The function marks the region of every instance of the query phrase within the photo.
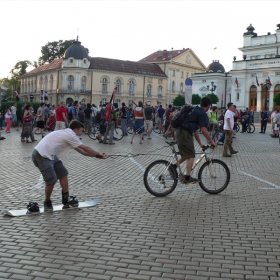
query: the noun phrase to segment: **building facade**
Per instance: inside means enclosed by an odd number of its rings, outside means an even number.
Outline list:
[[[114,88],[117,87],[116,102],[120,105],[122,101],[127,104],[131,104],[133,99],[134,103],[140,101],[146,102],[150,100],[153,105],[160,103],[166,103],[166,96],[168,80],[167,76],[157,64],[153,64],[95,57],[90,57],[78,38],[66,51],[63,58],[54,60],[50,63],[34,69],[21,77],[21,97],[27,103],[32,95],[33,101],[39,102],[43,100],[47,103],[58,104],[63,100],[68,104],[76,100],[87,103],[91,103],[99,104],[100,101],[105,102],[109,101]]]

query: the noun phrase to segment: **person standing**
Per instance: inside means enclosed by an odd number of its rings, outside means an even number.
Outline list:
[[[144,123],[145,119],[145,113],[143,108],[143,104],[141,100],[140,102],[139,100],[138,105],[134,110],[135,121],[134,124],[133,132],[131,140],[130,144],[131,143],[132,145],[133,141],[134,137],[135,137],[136,133],[138,133],[140,137],[140,144],[143,144],[142,140],[143,132],[145,131],[145,127]],[[136,105],[135,102],[134,104]]]
[[[32,154],[32,160],[35,166],[40,170],[46,185],[45,192],[44,211],[48,212],[52,212],[53,208],[51,199],[51,195],[55,184],[59,179],[62,190],[62,197],[63,209],[78,206],[78,200],[73,196],[69,196],[68,172],[60,159],[60,158],[72,148],[81,154],[85,156],[100,158],[106,158],[105,154],[96,151],[85,145],[81,142],[79,137],[82,136],[83,126],[79,121],[73,120],[67,129],[55,131],[49,134],[37,144]]]
[[[151,101],[147,102],[147,106],[144,109],[145,116],[146,120],[147,132],[147,137],[148,135],[147,139],[153,139],[151,138],[151,134],[153,127],[154,111],[154,110],[152,106],[151,107],[151,102],[149,102]]]
[[[84,111],[85,127],[85,134],[87,134],[91,132],[92,115],[93,113],[92,114],[92,109],[90,103],[87,103],[86,108]]]
[[[79,105],[78,101],[74,101],[72,109],[72,114],[73,120],[79,120],[79,119],[78,115],[79,111],[78,107]]]
[[[127,113],[128,109],[123,101],[122,106],[122,107],[120,111],[121,123],[121,127],[123,131],[123,136],[128,136],[127,127]]]
[[[36,118],[36,126],[33,131],[33,134],[35,134],[37,130],[40,130],[40,132],[42,136],[43,139],[44,135],[44,124],[45,126],[44,117],[44,110],[45,104],[43,103],[41,103],[40,106],[37,111]]]
[[[8,105],[5,111],[5,115],[6,127],[6,133],[10,133],[11,123],[12,112],[11,111],[11,106]]]
[[[12,127],[16,127],[17,121],[17,103],[13,103],[15,104],[11,107],[12,116],[11,121],[12,119]]]
[[[3,130],[3,126],[4,112],[2,108],[2,104],[0,102],[0,130]]]
[[[56,121],[55,130],[60,130],[65,129],[68,125],[68,109],[65,107],[66,105],[64,101],[63,100],[60,104],[60,105],[56,110],[55,115]]]
[[[265,109],[261,111],[261,131],[258,133],[265,133],[267,125],[268,118],[268,114],[266,110]]]
[[[156,112],[156,121],[159,127],[159,134],[163,133],[163,118],[165,111],[162,107],[162,105],[159,105],[159,107]]]
[[[114,103],[113,105],[113,109],[111,112],[110,117],[108,121],[105,134],[104,133],[103,144],[115,145],[114,144],[116,143],[113,143],[114,134],[114,130],[116,126],[116,124],[118,113],[118,103]],[[107,138],[109,134],[109,142],[108,144]]]
[[[29,136],[32,140],[33,137],[32,128],[32,123],[31,125],[32,119],[32,114],[30,110],[31,106],[31,104],[28,104],[24,107],[23,112],[22,125],[21,142],[31,143],[30,139],[29,141]],[[34,141],[31,142],[37,141],[34,139],[33,139]]]
[[[44,124],[45,126],[48,118],[49,118],[50,110],[50,104],[48,104],[44,106],[43,113],[43,118]]]
[[[224,128],[225,137],[223,151],[223,157],[231,157],[233,153],[234,154],[238,153],[238,151],[234,150],[232,146],[232,139],[234,124],[234,117],[236,114],[234,104],[230,102],[230,103],[227,104],[228,109],[225,114],[224,121],[224,125],[223,130]],[[230,153],[229,155],[228,153],[228,149]]]

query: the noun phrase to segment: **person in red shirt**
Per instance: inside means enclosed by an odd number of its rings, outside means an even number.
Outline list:
[[[68,127],[68,117],[67,119],[68,110],[69,109],[65,108],[66,103],[62,101],[60,104],[60,105],[56,110],[56,123],[55,130],[61,130],[66,128],[67,125]]]

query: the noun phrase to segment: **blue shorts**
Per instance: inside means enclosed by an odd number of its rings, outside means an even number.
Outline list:
[[[145,131],[144,120],[145,119],[135,119],[134,128],[134,130],[133,131],[137,133],[143,133]]]

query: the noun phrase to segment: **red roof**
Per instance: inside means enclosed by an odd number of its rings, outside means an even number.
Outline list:
[[[146,57],[140,60],[139,61],[139,62],[150,63],[163,62],[172,60],[171,59],[171,58],[173,59],[185,52],[189,50],[188,47],[187,49],[177,50],[168,51],[166,50],[161,51],[161,50],[158,51],[153,53]]]
[[[94,69],[108,71],[120,72],[144,75],[163,77],[167,77],[160,67],[156,64],[149,64],[137,62],[120,60],[112,59],[105,58],[95,57],[94,58],[90,57],[90,65],[89,69]],[[30,75],[39,74],[42,72],[50,70],[61,69],[62,65],[62,59],[57,59],[48,64],[43,65],[21,76],[25,77]]]
[[[60,69],[62,65],[62,58],[58,59],[57,59],[48,64],[45,64],[34,69],[27,73],[21,76],[23,77],[31,75],[38,74],[41,72],[43,72],[51,70]]]

